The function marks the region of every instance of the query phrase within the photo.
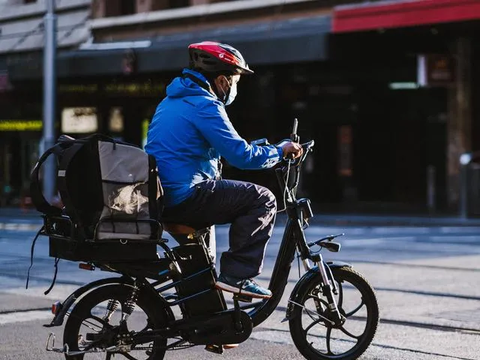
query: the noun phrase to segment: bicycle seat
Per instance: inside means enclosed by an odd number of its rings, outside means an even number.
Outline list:
[[[193,233],[197,230],[189,226],[183,224],[173,223],[163,223],[163,229],[169,233],[171,234],[186,235]]]

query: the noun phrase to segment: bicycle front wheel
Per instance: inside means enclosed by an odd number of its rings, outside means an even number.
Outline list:
[[[377,300],[373,289],[364,277],[350,267],[332,268],[333,277],[339,292],[335,296],[338,308],[345,321],[340,325],[333,325],[328,319],[327,310],[328,304],[321,291],[321,276],[315,276],[299,297],[294,308],[289,324],[292,338],[298,350],[309,360],[351,360],[358,359],[369,346],[375,335],[379,319],[379,312]]]

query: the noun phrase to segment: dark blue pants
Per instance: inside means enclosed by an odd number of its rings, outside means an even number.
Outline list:
[[[267,244],[272,234],[276,213],[276,199],[272,192],[266,188],[252,183],[229,180],[208,180],[196,185],[195,191],[191,197],[179,204],[165,209],[162,215],[162,222],[180,223],[199,229],[218,224],[231,224],[229,235],[229,250],[222,254],[220,262],[220,270],[223,274],[245,279],[257,276],[261,272]]]

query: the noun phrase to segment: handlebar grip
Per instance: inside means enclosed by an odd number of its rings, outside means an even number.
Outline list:
[[[296,117],[294,120],[292,132],[293,135],[297,135],[298,124],[298,120]]]
[[[298,125],[298,120],[296,117],[294,120],[291,136],[290,134],[290,139],[294,142],[299,142],[299,136],[297,135]]]

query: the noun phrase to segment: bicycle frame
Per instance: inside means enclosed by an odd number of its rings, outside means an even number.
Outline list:
[[[341,325],[344,319],[339,312],[334,296],[336,290],[330,267],[343,266],[351,266],[344,263],[325,263],[321,255],[317,253],[312,253],[306,240],[304,229],[308,224],[307,219],[313,216],[309,200],[304,198],[296,200],[296,190],[298,185],[301,165],[314,145],[313,141],[303,144],[304,153],[299,159],[287,161],[286,165],[276,170],[277,179],[285,197],[284,201],[288,217],[270,282],[269,287],[273,294],[271,298],[245,305],[239,307],[238,300],[234,298],[235,308],[215,313],[197,316],[191,318],[175,319],[170,307],[181,304],[210,290],[201,291],[186,297],[174,297],[173,301],[169,296],[162,296],[162,292],[173,288],[180,283],[196,277],[212,268],[207,268],[186,278],[161,286],[168,278],[163,278],[153,282],[147,281],[145,277],[124,275],[119,278],[113,278],[97,281],[78,289],[61,304],[57,313],[49,326],[57,326],[62,324],[64,316],[76,300],[91,290],[107,284],[117,283],[135,287],[148,288],[148,294],[166,309],[169,320],[169,328],[150,330],[138,335],[135,344],[151,341],[156,337],[168,338],[178,336],[180,332],[196,326],[200,323],[208,321],[224,325],[232,322],[232,314],[236,323],[226,327],[227,331],[233,330],[243,332],[242,337],[235,340],[244,341],[250,334],[253,327],[257,326],[267,319],[274,311],[283,297],[296,251],[298,252],[308,276],[317,273],[321,276],[321,289],[328,301],[328,320],[337,325]],[[303,281],[304,276],[298,283],[291,295],[287,315],[288,320],[292,304],[295,304],[295,291]],[[289,185],[289,176],[292,166],[294,173],[293,184]],[[168,346],[173,347],[185,341],[180,340]],[[170,249],[163,244],[159,244],[169,253]],[[317,265],[312,267],[310,261]],[[229,338],[227,333],[226,343]],[[244,311],[251,309],[248,313]]]

